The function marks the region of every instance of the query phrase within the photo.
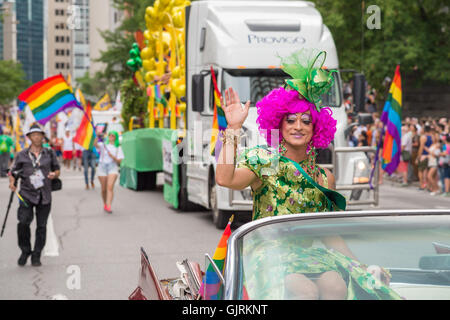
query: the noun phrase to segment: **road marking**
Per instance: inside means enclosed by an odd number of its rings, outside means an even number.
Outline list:
[[[48,218],[47,227],[47,237],[46,244],[44,248],[44,256],[48,256],[53,257],[59,256],[59,247],[57,238],[54,229],[54,227],[51,213]]]

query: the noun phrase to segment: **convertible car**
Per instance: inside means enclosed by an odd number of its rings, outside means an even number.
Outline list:
[[[229,300],[254,299],[287,299],[284,288],[286,280],[273,270],[289,270],[290,264],[295,264],[298,256],[304,257],[311,252],[323,252],[330,249],[322,239],[330,236],[340,237],[358,260],[356,265],[363,264],[367,266],[367,270],[373,270],[373,282],[365,285],[375,287],[381,283],[380,274],[390,274],[390,281],[382,283],[395,295],[403,299],[436,300],[450,300],[450,210],[397,210],[395,211],[360,211],[288,215],[261,219],[247,223],[233,231],[228,241],[224,272],[213,264],[220,282],[217,298]],[[208,288],[201,286],[204,273],[198,263],[186,260],[176,263],[181,274],[169,279],[159,279],[145,251],[141,247],[141,268],[138,286],[128,299],[155,299],[168,300],[203,299],[209,295],[200,293]],[[299,255],[289,255],[291,251],[297,252],[295,245],[308,247]],[[212,263],[212,259],[205,259],[208,264]]]

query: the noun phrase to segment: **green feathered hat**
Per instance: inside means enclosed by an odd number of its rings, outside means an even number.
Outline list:
[[[325,106],[321,106],[321,96],[327,93],[334,83],[333,73],[338,71],[336,70],[328,70],[322,67],[326,59],[326,52],[313,49],[302,49],[285,58],[281,58],[281,63],[284,71],[293,78],[284,80],[288,86],[299,92],[299,94],[310,102],[315,104],[318,112]]]

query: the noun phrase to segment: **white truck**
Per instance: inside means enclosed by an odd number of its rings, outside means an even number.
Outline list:
[[[186,124],[187,133],[185,139],[189,154],[188,161],[180,164],[179,171],[180,182],[179,205],[180,210],[188,210],[192,203],[212,210],[214,223],[219,228],[223,228],[233,212],[252,212],[252,197],[250,188],[240,191],[235,191],[216,185],[214,176],[216,164],[215,157],[209,154],[211,131],[213,120],[213,88],[210,69],[212,65],[216,75],[219,89],[222,93],[228,86],[237,91],[243,102],[251,99],[252,105],[243,127],[244,131],[249,138],[245,139],[244,146],[252,146],[264,142],[259,136],[256,121],[257,116],[255,103],[271,90],[282,85],[286,75],[280,68],[280,56],[286,56],[302,48],[314,48],[327,51],[325,66],[330,69],[339,69],[337,50],[331,34],[318,11],[311,2],[297,1],[206,1],[194,1],[186,10],[186,93],[187,97]],[[332,171],[336,175],[337,188],[350,200],[349,205],[367,204],[377,204],[378,198],[377,189],[371,190],[368,184],[370,169],[368,158],[365,152],[372,151],[371,148],[362,149],[348,148],[344,132],[347,127],[347,117],[343,103],[341,73],[335,73],[335,83],[328,96],[324,97],[324,102],[332,108],[334,117],[337,121],[337,131],[332,146],[326,150],[319,150],[318,162]],[[358,100],[365,92],[360,90]],[[366,190],[361,193],[353,190]]]

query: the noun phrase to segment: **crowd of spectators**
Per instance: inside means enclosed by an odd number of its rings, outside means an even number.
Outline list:
[[[450,196],[450,118],[426,118],[406,117],[402,122],[401,145],[401,152],[400,163],[396,171],[393,176],[399,179],[402,186],[407,186],[414,182],[419,182],[419,190],[429,191],[431,195],[437,195]],[[348,138],[348,146],[371,146],[376,147],[382,134],[383,124],[380,120],[377,111],[372,114],[374,122],[369,124],[354,126]],[[383,180],[383,175],[380,175],[380,184]]]
[[[393,175],[394,179],[398,179],[402,186],[407,186],[414,182],[419,182],[419,190],[427,191],[432,195],[450,196],[450,118],[414,117],[405,117],[402,121],[401,146],[401,160],[397,170]],[[377,110],[376,100],[377,91],[368,85],[366,89],[365,109],[360,111],[371,115],[372,119],[369,124],[357,124],[351,128],[347,137],[348,145],[353,147],[360,146],[378,146],[383,130],[383,124],[380,119],[380,114]],[[344,105],[348,114],[349,124],[357,122],[357,115],[353,109],[354,105],[352,99],[352,84],[344,84]],[[383,182],[383,174],[380,174],[379,184]],[[373,164],[374,157],[371,158]]]

